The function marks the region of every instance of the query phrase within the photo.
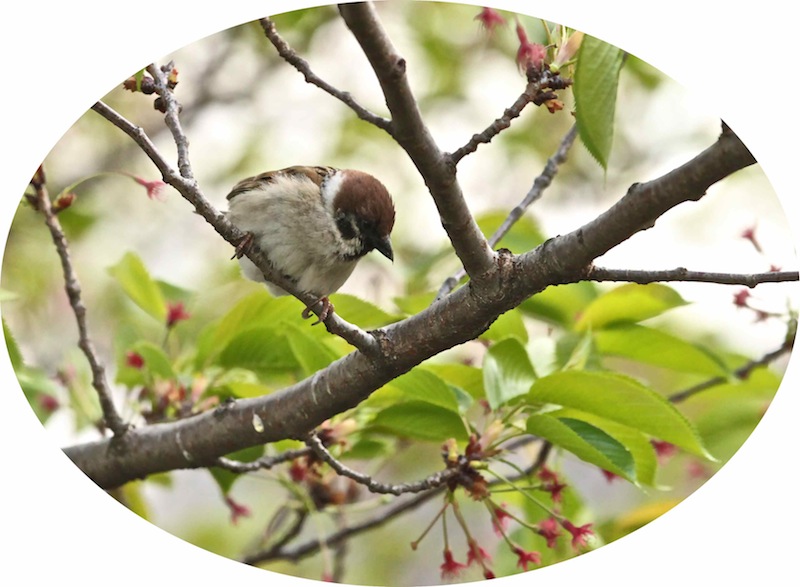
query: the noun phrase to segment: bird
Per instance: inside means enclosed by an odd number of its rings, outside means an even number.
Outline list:
[[[265,284],[273,295],[286,295],[286,291],[266,279],[260,269],[244,255],[254,241],[279,272],[293,281],[300,292],[311,294],[317,299],[303,311],[303,317],[308,318],[313,307],[322,304],[316,324],[324,321],[334,309],[328,296],[338,290],[350,276],[359,260],[374,249],[390,260],[395,260],[390,236],[395,220],[394,202],[387,188],[375,177],[362,171],[324,166],[298,165],[249,177],[237,183],[227,195],[228,207],[226,217],[246,235],[235,250],[244,277]]]

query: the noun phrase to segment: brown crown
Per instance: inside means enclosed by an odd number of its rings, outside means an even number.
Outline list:
[[[333,203],[333,208],[352,213],[374,225],[377,234],[382,237],[387,236],[391,233],[395,219],[395,211],[392,199],[386,187],[374,177],[366,173],[354,170],[344,170],[345,176],[338,193],[335,197]]]

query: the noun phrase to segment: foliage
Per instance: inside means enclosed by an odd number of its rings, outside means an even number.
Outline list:
[[[398,487],[422,477],[426,466],[449,474],[441,486],[444,498],[437,514],[413,520],[419,544],[434,524],[442,523],[444,563],[425,562],[444,578],[465,577],[468,565],[487,577],[550,564],[627,534],[666,511],[674,503],[660,493],[669,485],[678,500],[729,458],[757,424],[778,386],[781,378],[754,357],[732,356],[723,342],[671,327],[672,316],[692,305],[677,289],[663,284],[601,286],[585,281],[549,287],[501,316],[475,340],[422,363],[373,392],[367,400],[325,423],[316,432],[330,461],[293,439],[247,449],[208,469],[234,525],[258,508],[273,511],[263,541],[279,551],[311,516],[320,524],[378,507],[358,488],[369,481],[335,472],[336,463],[358,463],[362,470],[394,469]],[[350,353],[354,346],[301,318],[302,302],[241,284],[231,271],[214,269],[215,285],[205,276],[194,286],[156,277],[153,258],[145,259],[135,247],[118,247],[104,265],[103,282],[89,311],[102,318],[110,371],[126,416],[139,425],[170,422],[221,408],[233,401],[266,396],[318,373]],[[599,40],[531,19],[516,19],[522,70],[550,68],[573,76],[578,134],[590,154],[608,174],[619,84],[625,63],[622,51]],[[443,278],[456,268],[450,245],[418,246],[408,242],[400,254],[404,285],[391,298],[371,299],[341,292],[330,297],[338,315],[368,331],[402,321],[430,305]],[[58,369],[49,361],[31,362],[4,318],[4,333],[21,387],[44,424],[58,410],[72,410],[76,433],[101,425],[102,414],[81,360],[61,348]],[[469,90],[467,73],[486,46],[512,63],[508,42],[498,33],[471,46],[423,18],[414,34],[436,82],[419,101],[433,112],[446,99],[465,100]],[[618,519],[596,520],[580,488],[595,473],[619,484],[628,483],[650,493]],[[311,49],[316,34],[336,19],[332,9],[288,13],[275,20],[299,49]],[[497,244],[518,255],[536,249],[550,236],[535,215],[521,217]],[[78,244],[100,224],[96,203],[70,200],[58,212],[69,238]],[[269,461],[269,477],[280,487],[265,501],[255,494],[246,506],[233,497],[254,475],[249,467]],[[358,157],[361,139],[351,116],[341,120],[336,152]],[[130,507],[145,518],[149,512],[141,485],[164,483],[163,475],[124,487]],[[501,226],[509,210],[497,205],[476,216],[481,231],[488,236]],[[13,296],[4,300],[4,314],[22,324],[27,311],[36,315],[38,298],[25,307]],[[19,246],[35,215],[21,207],[9,247]],[[556,116],[567,115],[560,97],[547,95],[539,103]],[[2,286],[15,293],[31,286],[12,273]],[[254,43],[245,27],[227,33],[232,41]],[[552,46],[530,42],[525,32],[536,28]],[[256,155],[249,151],[228,164],[235,171]],[[705,386],[682,403],[674,401],[674,393]],[[768,318],[791,324],[793,311],[769,313]],[[450,18],[448,7],[426,7],[435,18]],[[503,25],[484,10],[481,20],[487,28]],[[281,569],[315,577],[313,567]],[[531,154],[549,147],[524,139]],[[76,189],[78,182],[55,175],[57,181]],[[461,543],[453,538],[453,522],[464,533]],[[135,178],[151,196],[156,185]],[[135,76],[134,91],[142,91],[142,73]],[[330,553],[322,549],[323,564],[329,564]],[[745,311],[763,312],[741,301]],[[483,549],[494,540],[494,555]],[[507,450],[518,442],[522,452]],[[210,541],[203,546],[223,551]]]

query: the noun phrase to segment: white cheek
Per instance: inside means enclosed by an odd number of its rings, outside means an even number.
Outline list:
[[[332,210],[333,200],[340,190],[344,179],[344,174],[337,171],[324,182],[321,192],[324,205],[329,211]]]

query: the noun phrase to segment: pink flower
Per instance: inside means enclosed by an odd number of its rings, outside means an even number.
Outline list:
[[[574,525],[568,520],[564,520],[561,525],[572,535],[572,539],[571,543],[573,548],[577,550],[579,547],[583,547],[587,545],[586,540],[593,535],[593,531],[590,529],[592,524],[591,523],[578,527]]]
[[[45,393],[38,396],[38,402],[41,408],[47,413],[52,413],[56,411],[60,406],[59,401],[53,396]]]
[[[455,578],[461,570],[468,566],[454,560],[451,550],[448,548],[444,550],[444,562],[440,567],[441,571],[441,575],[443,579]]]
[[[480,21],[482,27],[490,34],[499,26],[504,26],[506,22],[505,18],[499,14],[496,10],[486,7],[484,7],[481,11],[474,19]]]
[[[185,310],[183,302],[168,302],[166,324],[168,328],[172,328],[177,322],[190,318],[190,314]]]
[[[659,440],[651,440],[651,443],[655,450],[658,460],[662,464],[677,453],[677,448],[671,443]]]
[[[133,351],[129,351],[126,356],[125,364],[130,367],[137,369],[143,368],[145,362],[143,357],[138,353]]]
[[[551,516],[539,523],[537,533],[546,539],[548,548],[555,548],[556,544],[556,540],[561,534],[557,520]]]
[[[469,540],[469,549],[467,555],[467,566],[471,565],[474,561],[483,564],[492,560],[490,556],[475,540]]]
[[[742,289],[734,294],[734,305],[738,307],[748,307],[747,301],[751,296],[750,291],[746,289]]]
[[[160,180],[147,181],[137,176],[131,175],[130,176],[133,180],[146,188],[148,197],[152,200],[164,201],[163,189],[167,186],[164,182]]]
[[[537,565],[541,564],[541,554],[535,551],[526,551],[516,545],[513,549],[514,554],[516,554],[518,558],[517,566],[526,571],[528,570],[528,565],[531,564]]]
[[[230,496],[226,495],[224,499],[226,504],[229,508],[231,513],[231,522],[235,525],[237,524],[240,517],[249,517],[251,514],[251,510],[246,506],[238,503],[233,500]]]
[[[520,44],[517,53],[516,60],[520,70],[524,71],[531,67],[540,70],[546,56],[546,48],[540,44],[530,42],[524,29],[518,20],[516,26],[516,31]]]
[[[743,231],[740,236],[745,239],[751,242],[753,246],[759,253],[763,252],[761,247],[755,236],[755,225],[748,228]]]
[[[504,508],[505,508],[506,504],[501,504],[501,506],[494,506],[493,509],[492,524],[496,534],[501,535],[507,530],[511,517]]]
[[[620,477],[616,474],[607,470],[603,469],[601,469],[601,471],[604,476],[609,483],[610,483],[619,478]]]

